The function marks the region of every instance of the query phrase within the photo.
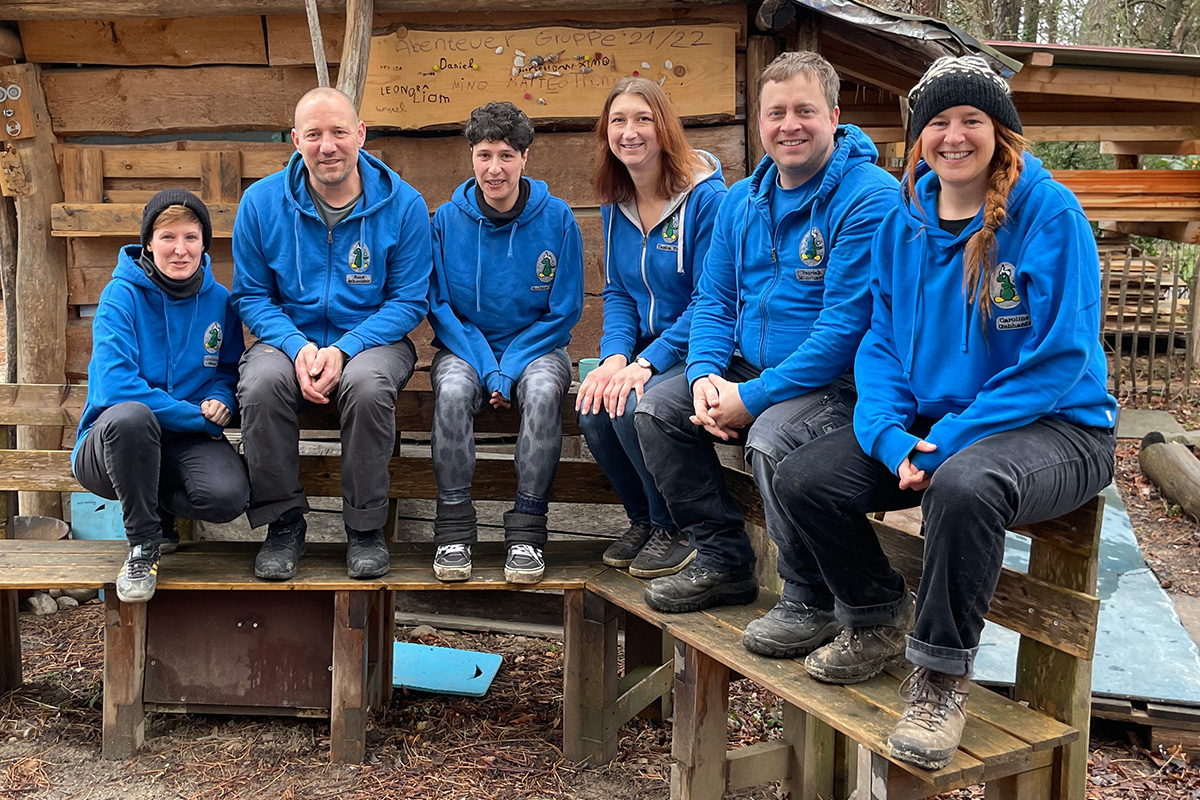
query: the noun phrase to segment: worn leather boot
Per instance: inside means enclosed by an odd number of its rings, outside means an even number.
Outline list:
[[[833,639],[840,627],[831,611],[818,608],[782,597],[777,604],[764,616],[749,623],[743,632],[743,645],[748,651],[775,658],[795,658],[806,655]]]
[[[816,679],[826,683],[847,684],[862,682],[879,673],[890,662],[903,662],[906,645],[906,637],[913,629],[915,622],[915,601],[911,593],[907,593],[892,622],[882,625],[859,627],[844,626],[832,642],[812,652],[805,660],[805,669]]]
[[[931,770],[941,769],[950,762],[959,745],[966,719],[965,707],[970,691],[969,676],[954,676],[918,666],[900,686],[900,695],[908,704],[889,739],[889,750],[892,757]]]
[[[386,540],[382,529],[367,531],[358,531],[347,527],[347,551],[346,560],[348,576],[354,579],[373,579],[387,574],[390,568],[390,560]]]
[[[301,516],[292,522],[275,521],[268,526],[267,536],[255,559],[255,575],[260,578],[271,580],[288,580],[295,576],[299,561],[305,550],[306,520]]]

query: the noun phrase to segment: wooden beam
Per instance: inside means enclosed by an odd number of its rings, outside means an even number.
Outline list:
[[[339,591],[334,593],[334,611],[332,689],[330,717],[330,759],[332,763],[361,763],[365,754],[365,736],[368,708],[366,664],[366,633],[372,591]]]
[[[348,0],[346,8],[346,31],[340,63],[338,88],[351,99],[356,109],[361,110],[363,96],[366,84],[368,63],[371,47],[372,22],[374,11],[374,0]]]
[[[727,752],[726,757],[727,765],[726,790],[730,792],[772,781],[785,781],[790,775],[793,748],[788,742],[781,740],[772,740],[734,749]]]
[[[1200,138],[1200,127],[1185,125],[1130,125],[1122,126],[1098,125],[1026,125],[1024,127],[1024,136],[1032,141],[1101,141],[1102,152],[1119,152],[1153,154],[1196,154],[1182,148]],[[1105,150],[1107,146],[1115,149]],[[1180,151],[1172,150],[1176,146]]]
[[[105,595],[105,609],[103,681],[102,757],[109,759],[131,759],[140,749],[144,740],[145,718],[143,702],[147,607],[146,603],[123,603],[117,597],[111,585]]]
[[[613,760],[617,754],[617,729],[607,730],[605,723],[606,713],[617,700],[617,610],[614,605],[586,590],[578,589],[564,592],[564,687],[563,710],[563,756],[570,761],[588,761],[597,766]]]
[[[26,58],[29,62],[44,64],[63,64],[191,66],[201,64],[267,65],[266,39],[260,16],[255,15],[199,19],[191,18],[150,20],[144,19],[61,19],[23,22],[20,29]]]
[[[746,140],[747,162],[751,170],[762,160],[766,152],[757,133],[760,108],[761,85],[760,80],[761,73],[782,51],[781,42],[773,36],[751,36],[748,40],[746,56],[746,110],[748,134]]]
[[[0,82],[20,85],[33,108],[35,137],[13,140],[8,143],[9,156],[20,163],[26,179],[24,191],[15,198],[18,242],[16,285],[17,307],[17,378],[20,383],[64,383],[66,363],[66,248],[63,242],[51,236],[52,206],[63,198],[58,167],[54,157],[54,138],[41,81],[41,71],[34,64],[0,67]],[[61,430],[54,428],[19,428],[17,447],[30,449],[55,448],[61,443]],[[57,496],[47,493],[26,494],[20,498],[21,513],[62,518],[61,502]]]
[[[1030,66],[1013,76],[1009,82],[1014,92],[1021,92],[1137,100],[1155,100],[1188,103],[1200,103],[1200,77],[1101,70]]]
[[[7,28],[0,27],[0,59],[17,61],[25,59],[23,44],[21,37],[15,32]]]
[[[725,794],[727,766],[726,759],[729,691],[729,668],[694,647],[677,640],[675,662],[677,666],[674,726],[672,740],[671,797],[693,800],[720,800]]]
[[[1117,156],[1124,155],[1200,155],[1200,137],[1184,141],[1173,140],[1154,140],[1130,142],[1126,141],[1102,141],[1100,153]]]
[[[330,87],[330,82],[328,64],[325,53],[325,49],[316,0],[305,0],[306,13],[312,48],[318,79],[318,86],[323,87]]]
[[[1051,67],[1054,62],[1054,53],[1045,51],[1036,51],[1025,55],[1021,60],[1026,67]]]
[[[173,18],[179,15],[180,5],[172,0],[7,0],[2,13],[9,20],[106,19],[129,17]],[[205,0],[187,7],[188,14],[206,17],[245,14],[295,14],[298,7],[295,0]],[[474,12],[520,10],[544,8],[543,0],[462,0],[454,5],[458,12]],[[378,0],[375,11],[386,12],[444,12],[446,7],[442,0]],[[582,10],[644,9],[645,0],[571,0],[571,8]],[[344,10],[344,0],[318,0],[318,7],[322,12],[336,13]],[[744,0],[688,0],[688,5],[699,7],[721,5],[741,4]]]
[[[1200,244],[1200,222],[1138,222],[1116,221],[1100,221],[1100,227],[1105,230],[1110,230],[1133,235],[1145,236],[1190,244]]]

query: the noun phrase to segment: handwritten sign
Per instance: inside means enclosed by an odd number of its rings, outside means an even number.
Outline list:
[[[367,125],[411,129],[465,122],[474,108],[494,100],[510,100],[532,118],[596,118],[612,86],[621,78],[635,73],[661,84],[680,116],[731,115],[735,112],[735,27],[715,24],[608,29],[554,27],[496,31],[427,31],[402,28],[387,35],[373,37],[361,115]]]

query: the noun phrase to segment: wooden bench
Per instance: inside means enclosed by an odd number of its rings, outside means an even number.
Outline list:
[[[395,592],[426,589],[474,591],[521,588],[505,583],[500,543],[480,545],[471,581],[445,585],[432,577],[432,545],[393,544],[392,570],[382,580],[354,581],[345,576],[344,545],[311,545],[295,580],[275,583],[253,577],[254,542],[189,542],[163,560],[155,598],[150,604],[123,604],[111,588],[128,548],[123,541],[4,541],[0,541],[0,690],[21,685],[17,590],[37,588],[106,588],[103,748],[106,757],[130,757],[142,745],[145,711],[280,714],[330,717],[332,761],[360,761],[364,755],[367,712],[390,697]],[[0,385],[0,442],[11,441],[12,425],[66,426],[69,442],[83,408],[87,387]],[[16,491],[78,492],[66,450],[24,451],[3,448],[0,452],[0,499],[8,536]],[[531,588],[581,595],[586,579],[604,569],[600,556],[606,542],[553,542],[544,581]],[[594,462],[564,458],[551,495],[556,502],[617,503],[617,495]],[[399,445],[389,468],[393,521],[397,498],[436,498],[436,486],[428,454],[406,455]],[[511,457],[480,457],[472,491],[479,500],[512,500],[516,489]],[[429,432],[433,397],[421,372],[397,400],[398,431]],[[302,456],[301,481],[312,496],[341,496],[337,456]],[[487,408],[476,417],[477,432],[515,433],[520,415]],[[331,408],[319,408],[302,415],[302,429],[337,430],[337,417]],[[563,403],[564,432],[579,433],[571,394]],[[567,676],[568,696],[574,689],[574,675]]]
[[[1099,603],[1095,595],[1102,502],[1098,497],[1071,515],[1018,530],[1032,538],[1028,574],[1005,567],[987,618],[1020,634],[1016,679],[1010,698],[973,684],[962,745],[948,767],[931,772],[888,758],[887,738],[905,705],[896,692],[905,672],[891,671],[861,685],[826,685],[809,678],[800,660],[769,659],[747,652],[740,642],[745,625],[771,608],[777,597],[765,593],[756,604],[675,615],[654,613],[642,600],[645,583],[613,569],[589,579],[581,607],[568,614],[568,639],[586,640],[589,653],[603,653],[577,665],[587,668],[582,750],[570,756],[602,763],[615,757],[616,734],[625,709],[657,689],[658,668],[673,668],[675,689],[671,795],[674,800],[714,800],[735,789],[780,780],[794,799],[854,798],[860,800],[923,798],[973,784],[986,783],[988,799],[1085,798],[1091,676]],[[728,680],[740,674],[781,697],[784,709],[781,739],[727,752]],[[643,667],[647,691],[639,696],[631,680],[618,681],[615,665],[617,614],[638,617],[675,641],[672,658]],[[875,525],[892,562],[915,590],[921,573],[921,535],[877,521]],[[726,480],[752,520],[761,523],[761,506],[748,475],[727,469]]]

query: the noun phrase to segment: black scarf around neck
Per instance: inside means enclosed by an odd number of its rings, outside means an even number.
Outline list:
[[[176,300],[187,299],[196,295],[202,287],[204,276],[203,269],[199,266],[190,277],[180,280],[170,278],[162,273],[156,265],[152,254],[143,248],[138,263],[148,278],[169,297]]]

